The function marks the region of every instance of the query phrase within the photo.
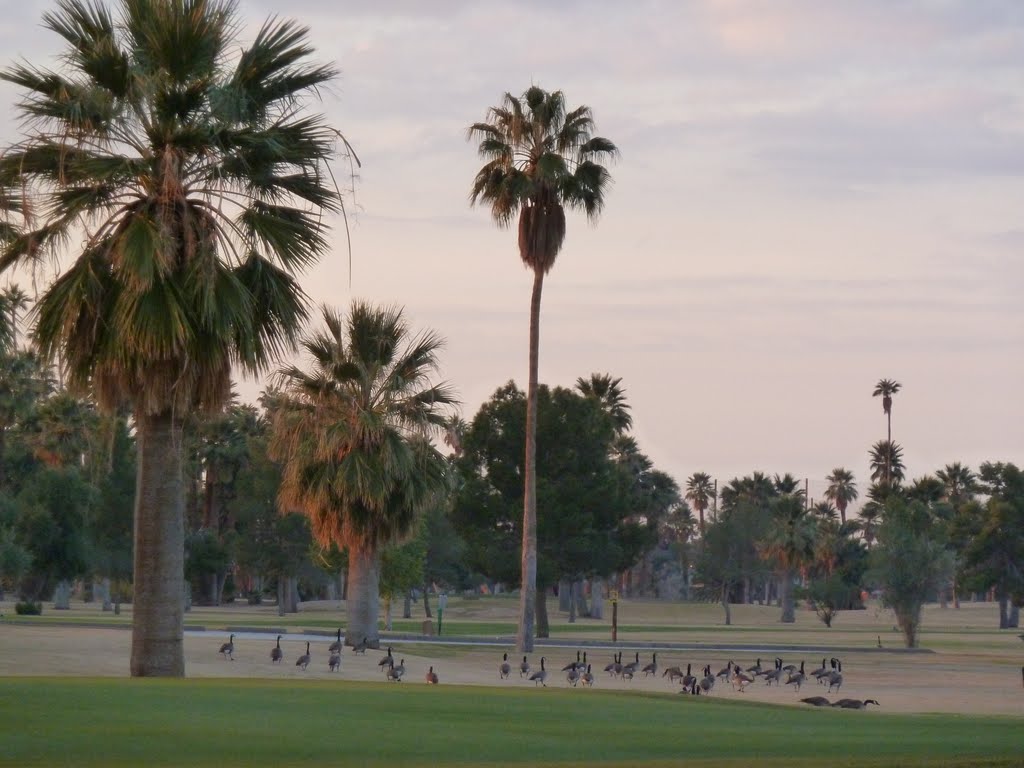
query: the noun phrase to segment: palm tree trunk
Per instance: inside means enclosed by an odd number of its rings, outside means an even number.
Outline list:
[[[780,592],[780,600],[782,611],[780,621],[783,623],[795,623],[795,610],[792,585],[793,579],[793,573],[791,569],[785,569],[782,574],[779,586]]]
[[[544,273],[541,267],[534,269],[534,280],[531,300],[529,350],[529,369],[525,441],[524,484],[524,509],[521,563],[521,587],[519,623],[517,639],[517,648],[519,653],[533,652],[537,597],[536,575],[537,571],[536,510],[536,437],[538,401],[539,328],[541,299]]]
[[[181,422],[169,411],[158,415],[137,416],[138,444],[137,482],[134,515],[134,581],[132,646],[130,668],[132,676],[158,676],[183,677],[185,673],[183,646],[184,536],[184,492],[182,470],[183,431]]]
[[[348,619],[347,633],[355,644],[365,637],[372,647],[377,647],[379,640],[378,620],[379,612],[379,552],[350,548],[349,553],[348,597],[346,606]]]
[[[423,601],[425,616],[428,620],[432,618],[432,614],[429,601],[429,594],[428,585],[425,579],[423,587]]]
[[[536,625],[537,631],[537,637],[544,638],[549,637],[549,625],[547,609],[547,589],[538,589],[536,592],[536,613],[537,621]]]

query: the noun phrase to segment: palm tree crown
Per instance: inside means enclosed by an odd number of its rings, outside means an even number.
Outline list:
[[[899,392],[901,388],[901,384],[895,380],[881,379],[876,385],[872,395],[876,397],[882,396],[883,411],[887,415],[891,413],[892,399],[893,395]]]
[[[622,434],[629,431],[632,426],[632,417],[629,412],[630,406],[626,400],[621,378],[614,378],[609,374],[592,373],[589,379],[578,377],[576,384],[576,389],[585,396],[595,398],[612,419],[617,433]]]
[[[702,536],[705,531],[705,512],[715,499],[715,491],[713,479],[705,472],[695,472],[688,479],[686,483],[686,492],[684,498],[692,504],[699,514],[699,526]]]
[[[858,497],[858,492],[852,471],[840,467],[834,469],[826,479],[829,484],[825,492],[825,497],[834,504],[840,514],[842,523],[846,523],[846,511],[850,503],[856,501]]]

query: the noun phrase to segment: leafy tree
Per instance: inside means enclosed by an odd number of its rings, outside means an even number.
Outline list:
[[[2,599],[5,590],[15,587],[29,571],[32,563],[32,554],[18,542],[13,526],[0,524],[0,599]]]
[[[544,276],[551,270],[562,247],[566,231],[565,208],[584,211],[589,219],[595,220],[603,208],[606,191],[610,185],[610,175],[601,162],[616,158],[618,151],[612,141],[593,135],[594,121],[589,107],[582,106],[568,111],[562,91],[547,92],[533,85],[518,97],[506,92],[500,105],[489,109],[486,121],[472,124],[467,138],[479,140],[478,153],[486,161],[474,178],[470,201],[490,206],[492,217],[499,226],[506,227],[518,216],[518,243],[521,260],[534,273],[531,301],[522,530],[522,585],[517,645],[520,652],[532,652],[537,588],[537,557],[536,436],[540,305]]]
[[[908,503],[898,498],[891,498],[886,505],[884,518],[878,532],[878,541],[872,552],[872,575],[883,591],[882,599],[883,605],[893,610],[907,647],[918,647],[922,605],[945,583],[953,567],[952,555],[947,548],[944,526],[933,515],[927,504],[917,501]]]
[[[891,423],[892,397],[901,390],[901,384],[894,380],[882,379],[877,383],[873,393],[873,397],[882,397],[883,410],[887,420],[887,436],[886,443],[892,445]],[[887,484],[891,484],[894,478],[893,467],[895,456],[892,452],[884,456],[885,468],[880,478]]]
[[[852,471],[840,467],[834,469],[826,479],[829,484],[825,492],[825,497],[834,504],[840,515],[842,523],[846,524],[846,511],[849,505],[857,500],[858,493],[854,476]]]
[[[715,498],[715,490],[712,478],[705,472],[695,472],[687,479],[685,498],[697,510],[699,517],[699,528],[702,538],[706,530],[705,519],[705,513]]]
[[[698,561],[698,577],[708,595],[717,598],[723,606],[725,625],[731,625],[730,595],[733,588],[749,575],[744,542],[747,534],[745,527],[748,521],[744,513],[750,508],[744,503],[729,512],[725,512],[705,531]]]
[[[380,592],[385,601],[385,630],[392,631],[391,621],[392,607],[395,600],[402,596],[407,596],[412,589],[423,584],[424,564],[426,549],[422,535],[417,535],[405,542],[384,547],[381,553]]]
[[[329,248],[321,212],[339,209],[339,200],[326,169],[338,133],[303,110],[302,99],[330,81],[335,68],[310,64],[306,29],[276,18],[264,23],[251,46],[239,50],[235,37],[241,26],[234,4],[220,0],[122,0],[118,24],[107,6],[85,0],[62,0],[42,21],[68,44],[59,71],[24,63],[4,69],[0,77],[25,91],[17,110],[32,128],[23,142],[7,150],[0,165],[0,189],[25,188],[38,218],[3,247],[0,268],[32,264],[50,254],[60,255],[66,244],[83,242],[68,267],[41,293],[34,338],[45,359],[61,358],[72,388],[93,387],[99,407],[109,410],[130,403],[139,440],[138,489],[135,514],[132,676],[183,676],[183,547],[182,422],[187,413],[218,410],[229,394],[232,366],[254,374],[265,370],[281,352],[290,349],[305,313],[304,296],[293,275],[316,261]]]
[[[379,563],[381,547],[406,537],[414,530],[419,512],[447,487],[447,462],[426,438],[441,431],[456,399],[446,384],[431,383],[442,341],[433,331],[413,335],[400,310],[354,302],[346,322],[340,315],[324,307],[324,329],[305,336],[302,346],[312,358],[312,368],[307,372],[293,366],[279,372],[286,389],[273,405],[270,456],[283,464],[279,500],[282,509],[308,515],[315,538],[324,547],[333,543],[349,550],[348,598],[347,607],[349,636],[378,641]]]
[[[798,495],[790,493],[782,495],[774,501],[772,510],[773,520],[767,536],[762,545],[763,550],[767,557],[776,564],[780,571],[780,601],[782,605],[781,621],[785,623],[795,622],[793,586],[796,571],[810,562],[813,556],[816,528],[813,518],[807,513],[802,498]]]

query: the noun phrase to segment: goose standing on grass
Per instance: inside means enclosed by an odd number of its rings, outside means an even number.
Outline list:
[[[511,670],[511,666],[508,661],[508,656],[507,652],[503,654],[503,661],[499,667],[499,675],[500,679],[507,679],[510,675]]]
[[[827,698],[820,696],[812,696],[814,697],[803,698],[799,701],[816,707],[827,707],[832,706]]]
[[[225,658],[233,661],[234,642],[233,641],[235,635],[231,634],[228,642],[222,644],[219,651]]]
[[[685,688],[689,688],[698,682],[697,677],[691,674],[692,665],[688,663],[687,668],[686,674],[682,678],[681,684]]]
[[[683,673],[679,666],[672,666],[664,670],[662,674],[663,679],[666,675],[669,679],[670,684],[683,677]]]
[[[335,651],[330,654],[329,659],[329,671],[334,672],[340,670],[341,659],[341,655],[339,651]]]
[[[340,627],[337,631],[337,638],[328,648],[329,652],[336,652],[340,653],[342,649],[342,644],[341,635],[342,631]]]
[[[640,665],[638,652],[636,652],[634,662],[630,662],[622,667],[621,674],[624,679],[632,679]]]
[[[279,663],[283,658],[283,652],[280,646],[281,635],[278,635],[277,638],[276,645],[271,651],[270,655],[272,663]]]
[[[757,658],[755,665],[748,667],[745,671],[755,677],[761,675],[763,671],[761,664],[761,658]]]
[[[524,655],[522,661],[519,666],[520,676],[521,678],[529,675],[531,671],[531,667],[529,663],[526,655]]]
[[[365,655],[366,651],[368,647],[368,640],[365,636],[361,641],[353,646],[353,654],[361,654]]]
[[[305,671],[311,661],[310,648],[310,643],[311,642],[307,641],[306,653],[298,658],[295,664],[297,666],[299,666]]]
[[[406,670],[405,671],[404,659],[401,659],[400,663],[397,665],[392,664],[392,666],[387,668],[387,679],[397,682],[400,682]]]
[[[841,699],[832,704],[832,707],[836,707],[848,709],[866,709],[869,704],[880,706],[879,702],[872,699],[861,700],[855,699]]]
[[[577,649],[576,660],[570,662],[560,670],[564,672],[568,671],[575,670],[580,666],[581,662],[581,652]]]
[[[548,673],[545,667],[545,657],[541,657],[541,669],[530,676],[529,680],[535,682],[535,688],[538,683],[545,687],[546,687],[546,681]]]
[[[616,676],[616,666],[619,662],[619,654],[615,653],[617,654],[613,654],[613,658],[611,662],[604,668],[604,671],[608,673],[612,676]]]
[[[716,678],[728,679],[731,677],[734,665],[732,660],[729,660],[726,666],[720,670],[716,675]]]
[[[439,683],[439,679],[437,673],[435,673],[431,665],[425,677],[425,682],[430,685],[436,685]]]
[[[836,668],[828,674],[827,678],[829,687],[827,692],[831,693],[834,687],[837,693],[843,684],[843,677],[841,669],[841,663],[836,660],[836,664]]]
[[[830,670],[827,664],[827,660],[823,656],[821,667],[812,671],[811,676],[815,678],[820,684],[824,684],[824,679],[829,674]]]
[[[772,670],[764,673],[763,676],[767,685],[770,686],[774,681],[777,685],[781,683],[782,669],[782,658],[776,658],[775,663],[775,668]]]
[[[574,667],[568,670],[566,677],[568,683],[574,687],[576,687],[581,675],[579,669],[574,666]]]
[[[394,661],[392,653],[392,647],[388,646],[386,655],[378,661],[378,667],[386,672],[394,667]]]
[[[656,674],[658,667],[656,659],[656,652],[652,652],[652,662],[644,666],[642,670],[644,677],[651,676],[656,676]]]
[[[586,670],[581,677],[581,681],[584,686],[591,687],[593,686],[594,676],[591,670],[591,664],[588,664]]]
[[[739,665],[734,665],[733,670],[733,674],[730,680],[734,689],[742,693],[748,685],[754,682],[754,678],[740,669]]]
[[[790,674],[786,682],[787,685],[792,684],[796,686],[796,690],[799,691],[806,678],[804,671],[804,663],[802,660],[798,671]]]
[[[710,664],[704,668],[704,677],[699,682],[699,686],[704,693],[710,693],[714,686],[716,681],[716,676],[711,674]]]

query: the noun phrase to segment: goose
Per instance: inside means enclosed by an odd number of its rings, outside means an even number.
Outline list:
[[[271,656],[272,663],[278,663],[282,660],[283,656],[283,652],[280,646],[281,635],[278,635],[277,638],[276,645],[271,651]]]
[[[811,696],[813,697],[803,698],[799,701],[816,707],[825,707],[832,706],[827,698],[820,696]]]
[[[368,647],[368,640],[364,635],[364,638],[358,643],[353,646],[353,653],[357,654],[361,654],[365,655],[366,651]]]
[[[541,657],[541,669],[533,673],[529,678],[529,680],[535,682],[535,688],[538,683],[545,687],[546,687],[546,681],[548,673],[545,667],[545,657]]]
[[[329,671],[334,672],[340,669],[341,660],[341,656],[340,652],[336,651],[331,653],[329,657]]]
[[[775,668],[767,672],[763,673],[763,676],[767,685],[769,686],[774,682],[780,685],[782,672],[782,661],[780,658],[776,658],[775,663]]]
[[[794,664],[787,664],[781,667],[783,671],[791,674],[797,670],[797,666]]]
[[[831,707],[836,707],[850,709],[866,709],[869,704],[880,706],[879,702],[872,699],[863,700],[853,699],[840,699],[832,704]]]
[[[754,682],[754,678],[742,671],[738,665],[734,665],[733,670],[733,674],[730,680],[734,689],[742,693],[748,685]]]
[[[702,689],[695,680],[695,682],[692,685],[689,692],[692,695],[698,696],[702,694]]]
[[[311,642],[307,641],[306,653],[298,658],[295,664],[297,666],[301,666],[303,670],[307,670],[306,669],[311,660],[310,649],[310,643]]]
[[[521,678],[530,674],[531,667],[525,654],[519,668],[520,670],[520,676]]]
[[[439,679],[437,673],[435,673],[431,665],[426,675],[425,680],[427,684],[436,685],[439,683]]]
[[[639,665],[639,653],[636,651],[634,662],[631,662],[622,667],[621,675],[626,679],[632,679]]]
[[[394,661],[392,653],[392,648],[390,645],[387,649],[387,654],[379,660],[378,667],[382,669],[386,672],[394,666]]]
[[[398,665],[393,665],[387,669],[387,679],[392,680],[396,682],[400,682],[405,672],[404,658],[400,662]]]
[[[574,666],[568,670],[566,677],[568,683],[574,687],[576,687],[579,681],[580,677],[580,671]]]
[[[755,664],[745,670],[746,672],[751,673],[756,677],[762,674],[761,658],[758,658]]]
[[[652,655],[652,662],[646,665],[642,669],[643,674],[644,672],[644,677],[651,676],[656,676],[657,669],[658,667],[656,659],[656,651]]]
[[[230,658],[233,662],[233,656],[234,644],[233,640],[235,635],[231,634],[228,642],[222,644],[219,651],[226,659]]]
[[[804,662],[802,661],[798,672],[791,673],[786,681],[786,684],[792,684],[796,686],[796,690],[799,691],[802,684],[806,678],[804,671]]]
[[[592,673],[590,664],[588,664],[586,670],[581,677],[581,681],[584,686],[591,687],[593,686],[594,679],[594,675]]]
[[[577,650],[576,660],[570,662],[560,670],[564,672],[573,670],[577,669],[580,665],[581,661],[581,652]]]
[[[692,665],[688,663],[687,668],[686,675],[682,677],[682,685],[684,688],[688,688],[697,683],[697,679],[696,676],[691,674],[691,667]]]
[[[669,683],[675,683],[677,679],[681,679],[683,676],[683,672],[679,666],[672,666],[664,670],[662,674],[662,678],[669,676]]]
[[[511,670],[511,666],[508,661],[508,656],[507,652],[503,654],[503,661],[499,668],[499,675],[500,679],[507,679],[510,675]]]
[[[716,676],[711,674],[710,664],[704,668],[704,677],[699,682],[700,687],[704,693],[710,693],[714,686],[716,681]]]
[[[603,670],[613,676],[617,674],[616,668],[617,664],[621,669],[621,665],[619,663],[619,654],[613,654],[613,659]]]
[[[830,670],[826,662],[826,660],[823,656],[821,667],[812,671],[811,676],[818,680],[819,684],[824,684],[824,678],[829,674]]]
[[[342,649],[342,644],[341,635],[342,631],[340,627],[337,631],[337,639],[329,646],[328,650],[331,652],[340,652]]]
[[[722,669],[716,674],[716,678],[720,678],[727,679],[731,676],[732,672],[733,665],[733,661],[729,660],[726,666]]]
[[[841,664],[837,660],[837,665],[835,669],[828,674],[827,678],[829,686],[827,691],[831,693],[834,687],[837,692],[841,688],[843,681],[843,676],[841,670]]]

